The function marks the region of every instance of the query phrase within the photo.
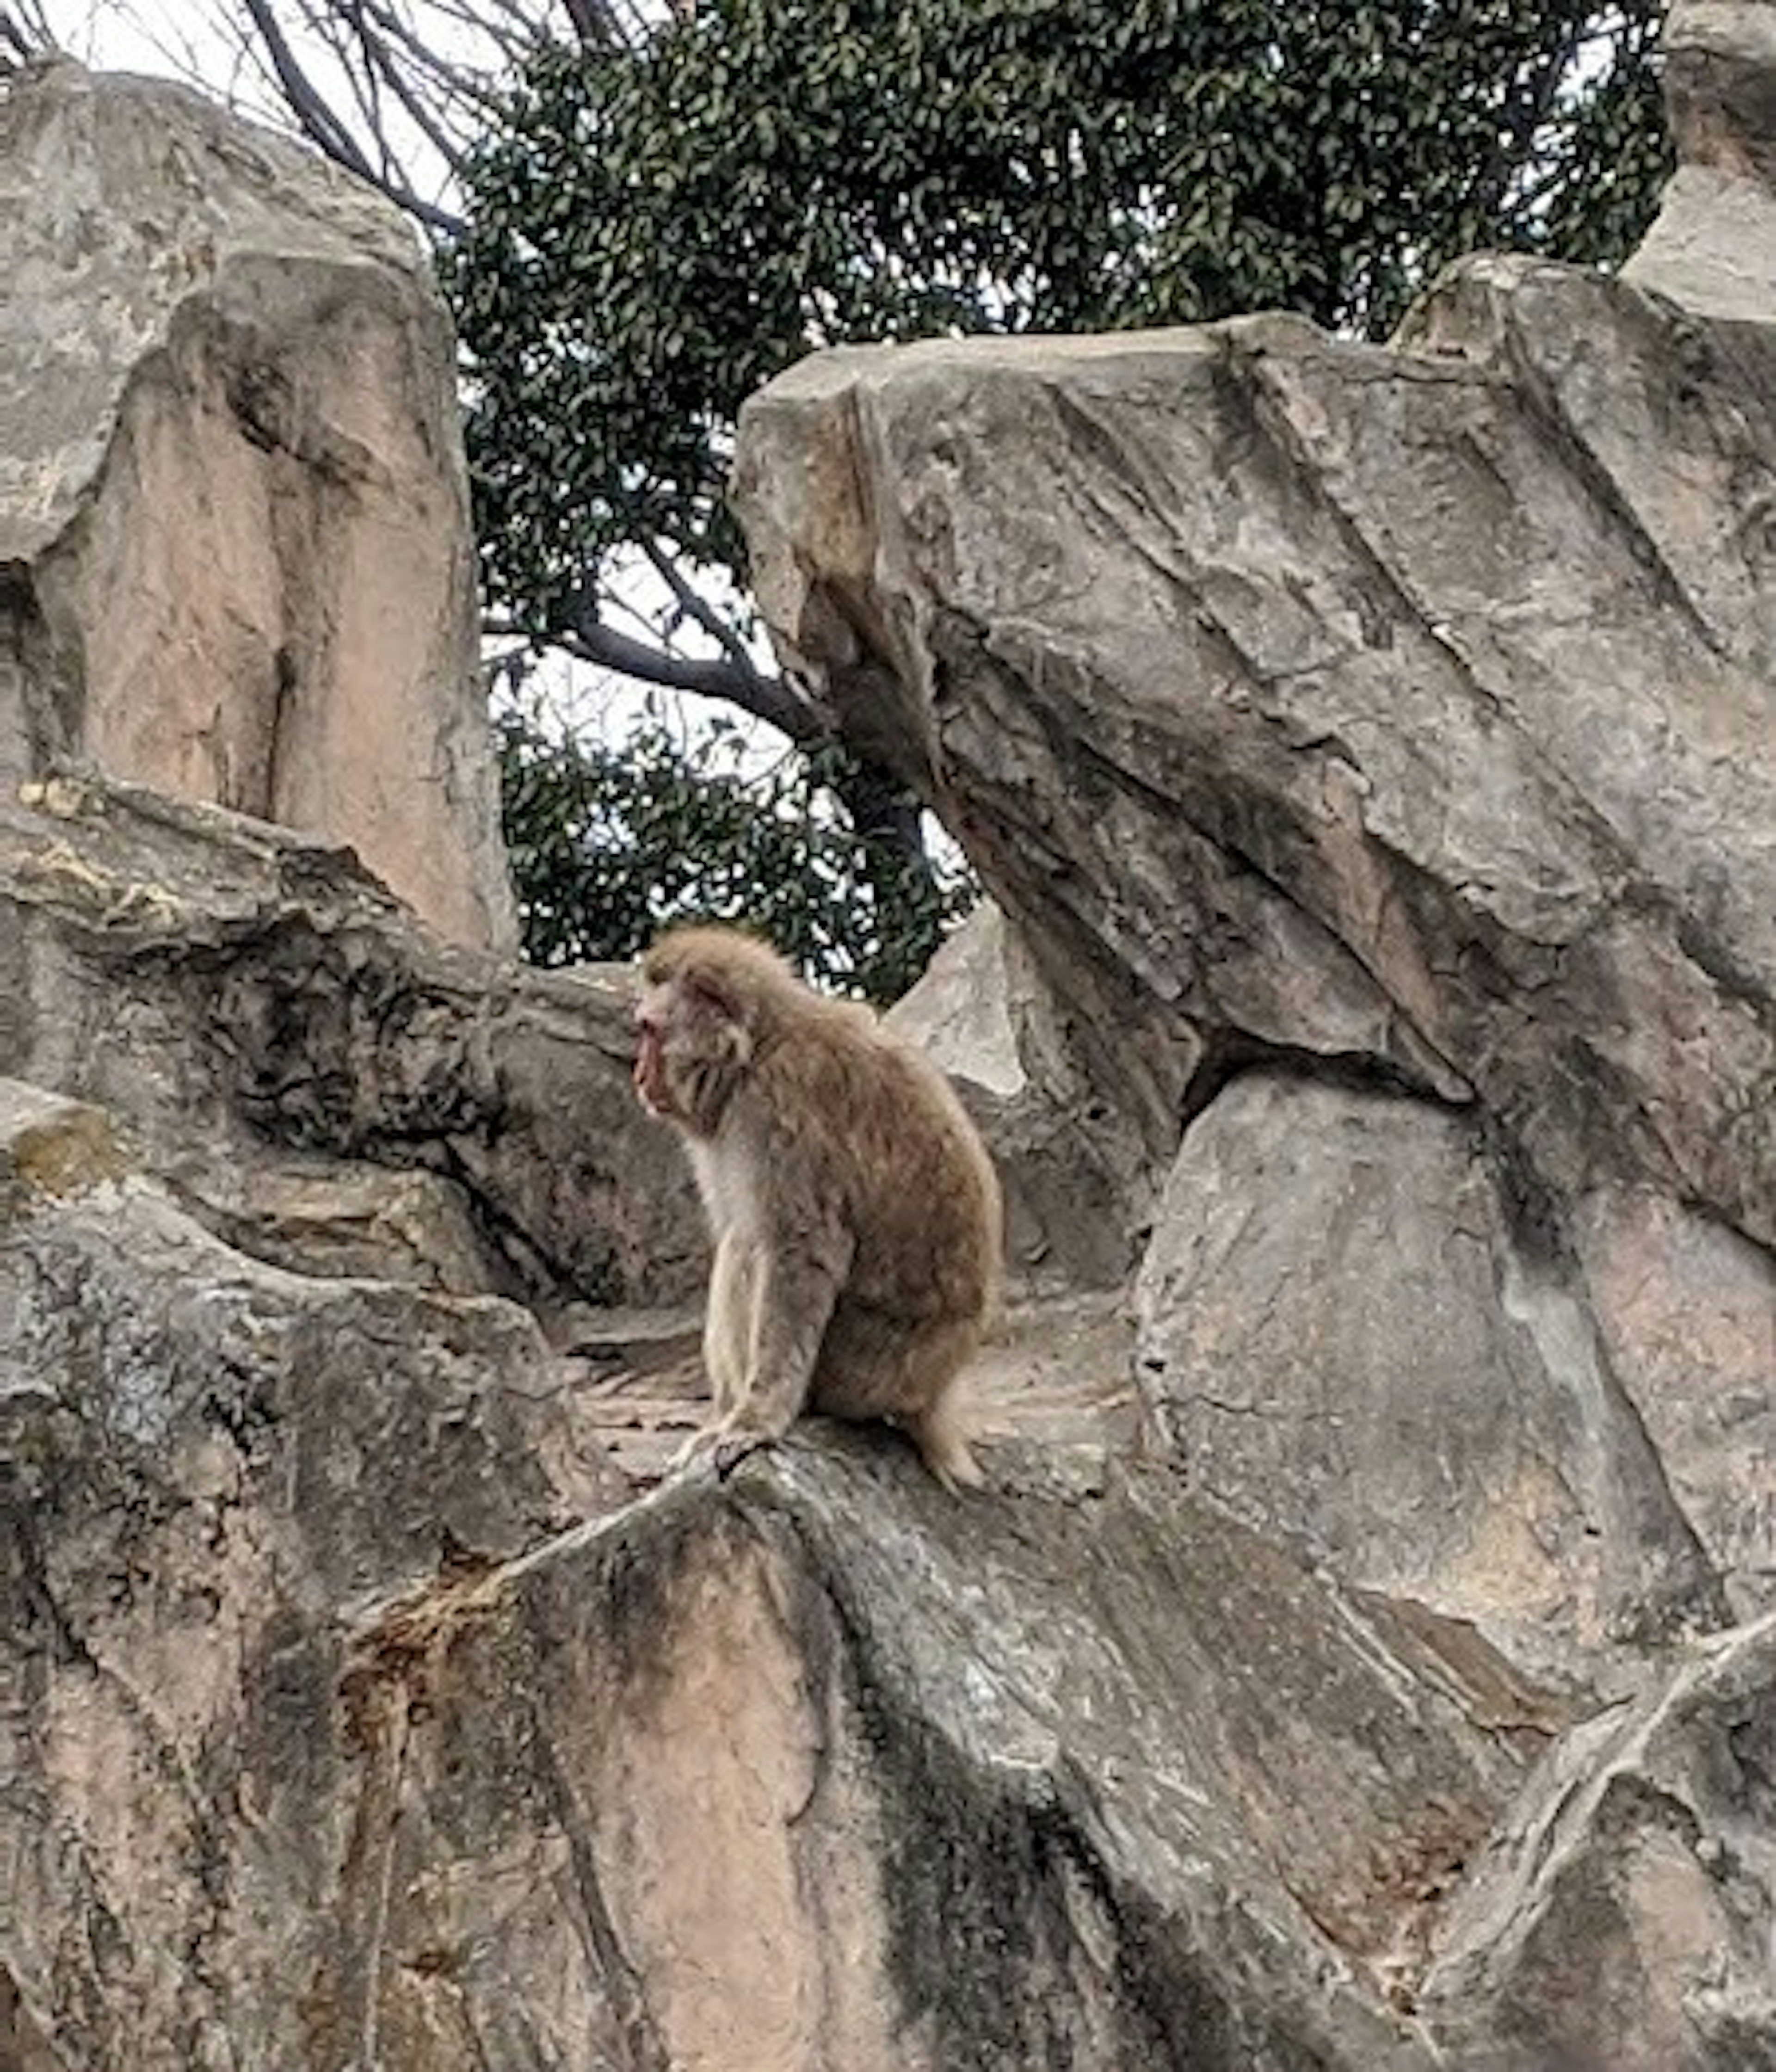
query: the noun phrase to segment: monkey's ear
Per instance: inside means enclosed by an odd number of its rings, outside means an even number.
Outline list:
[[[686,966],[680,973],[681,981],[688,991],[702,1005],[730,1022],[741,1020],[739,997],[734,986],[708,965],[693,964]]]

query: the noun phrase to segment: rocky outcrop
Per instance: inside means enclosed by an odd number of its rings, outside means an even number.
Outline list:
[[[1513,1811],[1427,1895],[1391,1991],[1449,2061],[1467,2067],[1740,2067],[1773,2047],[1764,1946],[1776,1910],[1772,1804],[1761,1749],[1776,1541],[1776,589],[1763,489],[1776,466],[1776,274],[1758,255],[1772,188],[1767,8],[1675,6],[1670,68],[1687,167],[1627,285],[1525,260],[1474,259],[1440,282],[1386,349],[1338,343],[1275,316],[1162,335],[939,343],[820,355],[747,406],[739,475],[755,575],[779,643],[859,742],[892,746],[968,846],[1100,1096],[1145,1149],[1120,1207],[1142,1259],[1133,1293],[1145,1449],[1211,1505],[1405,1623],[1469,1636],[1569,1715]],[[1016,986],[970,997],[964,1050],[998,1026]],[[1749,216],[1696,202],[1728,178],[1757,190]]]
[[[1767,323],[1776,271],[1776,12],[1753,0],[1676,0],[1663,39],[1665,100],[1681,160],[1651,232],[1624,269],[1625,277],[1711,318]]]
[[[1769,974],[1776,964],[1768,786],[1770,623],[1759,519],[1741,516],[1732,486],[1770,464],[1776,332],[1711,328],[1618,285],[1531,261],[1482,260],[1456,271],[1420,312],[1400,348],[1337,344],[1291,319],[1259,318],[1182,333],[860,349],[805,361],[749,406],[745,474],[759,581],[779,626],[857,726],[893,738],[951,810],[996,894],[1042,943],[1071,1009],[1126,1053],[1122,1098],[1163,1149],[1197,1089],[1252,1061],[1341,1060],[1421,1096],[1498,1115],[1549,1183],[1570,1194],[1609,1179],[1654,1186],[1700,1203],[1763,1244],[1776,1240]],[[1684,468],[1660,442],[1675,424]]]
[[[391,207],[307,154],[166,84],[92,76],[60,63],[0,84],[0,779],[11,787],[60,758],[86,757],[114,775],[347,841],[434,926],[458,941],[509,949],[516,939],[479,660],[479,617],[450,330],[412,228]]]
[[[1776,475],[1776,291],[1734,316],[1550,266],[1490,260],[1457,269],[1385,352],[1270,319],[1145,338],[921,347],[816,359],[750,406],[740,458],[757,566],[777,630],[849,726],[928,785],[999,897],[896,1017],[960,1076],[1005,1170],[1018,1299],[975,1379],[991,1489],[948,1499],[890,1434],[808,1427],[726,1483],[663,1472],[695,1409],[700,1233],[683,1171],[628,1093],[625,989],[616,974],[532,975],[430,933],[336,845],[86,773],[52,771],[0,803],[0,1450],[8,1463],[0,1717],[0,2066],[60,2071],[1033,2072],[1747,2072],[1776,2052],[1776,1927],[1775,588],[1762,484]],[[1771,92],[1748,7],[1675,7],[1673,67],[1694,143]]]
[[[0,818],[0,1072],[72,1095],[113,1115],[148,1169],[220,1237],[274,1264],[435,1287],[450,1294],[516,1294],[551,1313],[577,1302],[634,1303],[681,1298],[701,1284],[704,1245],[688,1181],[667,1162],[627,1088],[630,992],[619,975],[534,973],[432,938],[352,857],[231,814],[81,775],[27,784]],[[659,1169],[651,1188],[633,1184],[641,1166]]]

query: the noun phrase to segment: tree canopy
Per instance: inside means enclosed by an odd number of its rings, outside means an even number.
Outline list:
[[[624,739],[566,736],[542,714],[511,705],[498,716],[504,831],[519,895],[527,954],[539,964],[627,958],[638,953],[668,920],[742,916],[814,977],[886,1005],[915,981],[938,940],[971,902],[972,885],[960,865],[942,854],[931,861],[878,847],[834,814],[831,795],[842,786],[844,750],[833,743],[802,754],[785,749],[764,771],[749,771],[727,753],[718,728],[689,744],[660,711],[643,713]]]
[[[705,0],[645,45],[549,46],[528,64],[503,123],[465,166],[469,227],[448,249],[448,278],[475,377],[468,427],[489,593],[528,627],[602,648],[610,572],[639,552],[726,651],[702,684],[796,730],[796,707],[746,684],[742,611],[710,574],[744,586],[744,551],[722,497],[737,409],[747,393],[815,345],[987,330],[1108,329],[1285,306],[1335,328],[1381,336],[1434,270],[1465,249],[1501,245],[1608,264],[1626,255],[1650,216],[1669,164],[1651,64],[1658,0]]]

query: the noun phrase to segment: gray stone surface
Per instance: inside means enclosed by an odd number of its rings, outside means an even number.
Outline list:
[[[441,931],[461,941],[509,949],[516,937],[479,656],[479,615],[450,328],[412,227],[393,208],[306,152],[164,82],[101,76],[61,62],[0,80],[0,779],[15,783],[59,757],[87,756],[112,773],[347,842]]]
[[[1612,1348],[1647,1346],[1641,1318],[1607,1298],[1626,1276],[1620,1262],[1604,1291],[1556,1256],[1489,1165],[1485,1131],[1470,1111],[1440,1116],[1407,1099],[1263,1075],[1244,1077],[1226,1090],[1186,1137],[1141,1276],[1138,1374],[1161,1446],[1186,1464],[1193,1485],[1268,1534],[1308,1548],[1362,1585],[1467,1622],[1556,1679],[1620,1641],[1720,1624],[1726,1616],[1725,1579],[1671,1487],[1667,1455],[1648,1439],[1644,1371],[1619,1372]],[[1738,1520],[1741,1570],[1776,1572],[1766,1493],[1776,1482],[1767,1400],[1760,1419],[1741,1412],[1741,1452],[1694,1435],[1703,1467],[1686,1482]],[[1692,1334],[1706,1333],[1724,1312],[1776,1318],[1776,1274],[1750,1251],[1717,1264],[1721,1301],[1690,1313]],[[1667,1378],[1671,1396],[1706,1427],[1733,1399],[1770,1393],[1769,1344],[1762,1367],[1711,1376],[1714,1412],[1695,1403],[1695,1365]],[[1716,1547],[1734,1530],[1719,1519]]]
[[[1733,485],[1776,465],[1776,329],[1705,329],[1618,285],[1530,262],[1486,260],[1452,275],[1400,351],[1332,343],[1293,320],[1255,319],[1186,333],[860,349],[804,361],[748,405],[741,481],[762,592],[778,627],[849,719],[906,742],[910,763],[946,797],[976,862],[1068,988],[1067,1008],[1123,1061],[1122,1100],[1160,1143],[1174,1137],[1193,1078],[1261,1054],[1354,1060],[1446,1100],[1479,1096],[1563,1190],[1620,1175],[1690,1195],[1766,1244],[1776,1239],[1776,1058],[1769,1005],[1776,957],[1776,842],[1769,810],[1776,614],[1758,529],[1739,516]]]
[[[629,1090],[631,987],[623,973],[541,974],[441,940],[417,923],[352,857],[238,816],[87,775],[58,775],[0,803],[0,1072],[106,1109],[187,1208],[237,1248],[312,1272],[362,1272],[458,1293],[520,1294],[538,1305],[682,1299],[701,1284],[705,1244],[691,1187]]]
[[[1449,1914],[1421,1998],[1453,2062],[1480,2072],[1546,2066],[1564,2072],[1699,2072],[1699,2068],[1756,2068],[1770,2062],[1776,2011],[1771,1957],[1776,1701],[1776,1616],[1766,1615],[1708,1644],[1655,1678],[1633,1703],[1589,1722],[1550,1753]]]
[[[1346,1591],[1422,1676],[1462,1663],[1492,1729],[1546,1737],[1507,1814],[1429,1867],[1367,1964],[1367,1983],[1446,2064],[1481,2072],[1739,2072],[1776,2052],[1770,1978],[1776,1820],[1763,1745],[1776,1576],[1776,589],[1765,485],[1776,475],[1776,272],[1763,249],[1776,182],[1776,55],[1768,6],[1675,6],[1670,75],[1685,167],[1627,285],[1528,261],[1477,258],[1451,271],[1387,349],[1340,343],[1275,316],[1161,335],[941,343],[818,355],[754,398],[742,421],[739,500],[774,635],[858,742],[892,748],[951,821],[1017,932],[1026,975],[979,953],[924,1026],[1022,1092],[1014,1009],[1039,971],[1045,1012],[1138,1148],[1125,1170],[1161,1182],[1133,1298],[1143,1451],[1207,1507]]]
[[[1626,277],[1704,316],[1767,323],[1776,294],[1776,12],[1766,0],[1673,0],[1663,34],[1666,98],[1682,159],[1652,229],[1625,269]]]
[[[1008,1265],[1017,1277],[1050,1285],[1103,1288],[1120,1285],[1135,1263],[1164,1172],[1118,1103],[1101,1092],[1108,1060],[1091,1043],[1041,970],[1015,925],[987,901],[941,948],[917,985],[889,1011],[892,1026],[927,1051],[953,1078],[993,1147],[1005,1191]]]

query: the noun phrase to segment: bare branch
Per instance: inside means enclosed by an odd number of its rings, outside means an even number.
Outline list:
[[[366,66],[383,83],[415,126],[454,175],[461,166],[467,154],[458,141],[453,138],[409,84],[403,68],[396,60],[382,33],[371,25],[381,11],[347,0],[360,37]],[[376,134],[388,166],[390,146],[379,117]],[[456,80],[446,68],[438,68],[450,94],[457,91]]]
[[[57,49],[58,41],[49,26],[44,10],[38,0],[0,0],[0,52],[22,60]]]
[[[426,35],[393,7],[376,0],[354,0],[358,10],[376,27],[392,79],[404,83],[403,105],[418,104],[429,94],[438,109],[426,119],[443,129],[446,118],[467,109],[477,121],[495,115],[501,99],[482,68],[445,58],[438,47],[435,32]],[[517,68],[547,32],[541,27],[529,23],[514,31],[501,27],[495,0],[472,0],[461,7],[430,0],[430,10],[445,23],[454,23],[463,34],[487,38],[496,52],[499,68]],[[460,155],[464,142],[459,134],[452,136],[450,153]]]
[[[671,558],[653,539],[643,536],[638,542],[644,556],[672,592],[681,612],[717,641],[736,670],[759,678],[759,672],[732,623],[700,595]]]
[[[730,660],[677,657],[614,630],[599,618],[594,603],[584,604],[573,625],[553,638],[564,651],[584,660],[660,688],[689,693],[731,705],[771,726],[799,744],[809,745],[827,738],[828,730],[816,713],[780,677],[767,676],[750,664],[740,669]]]
[[[288,105],[305,134],[334,161],[369,182],[376,179],[369,162],[298,63],[269,0],[244,0],[247,10],[261,39]]]
[[[376,188],[430,228],[446,235],[458,235],[466,227],[465,219],[424,199],[405,182],[376,169],[297,59],[270,0],[243,0],[247,11],[263,43],[286,103],[305,135],[328,158]]]
[[[597,0],[564,0],[564,10],[578,37],[586,43],[607,46],[624,43],[627,39],[610,9]]]

